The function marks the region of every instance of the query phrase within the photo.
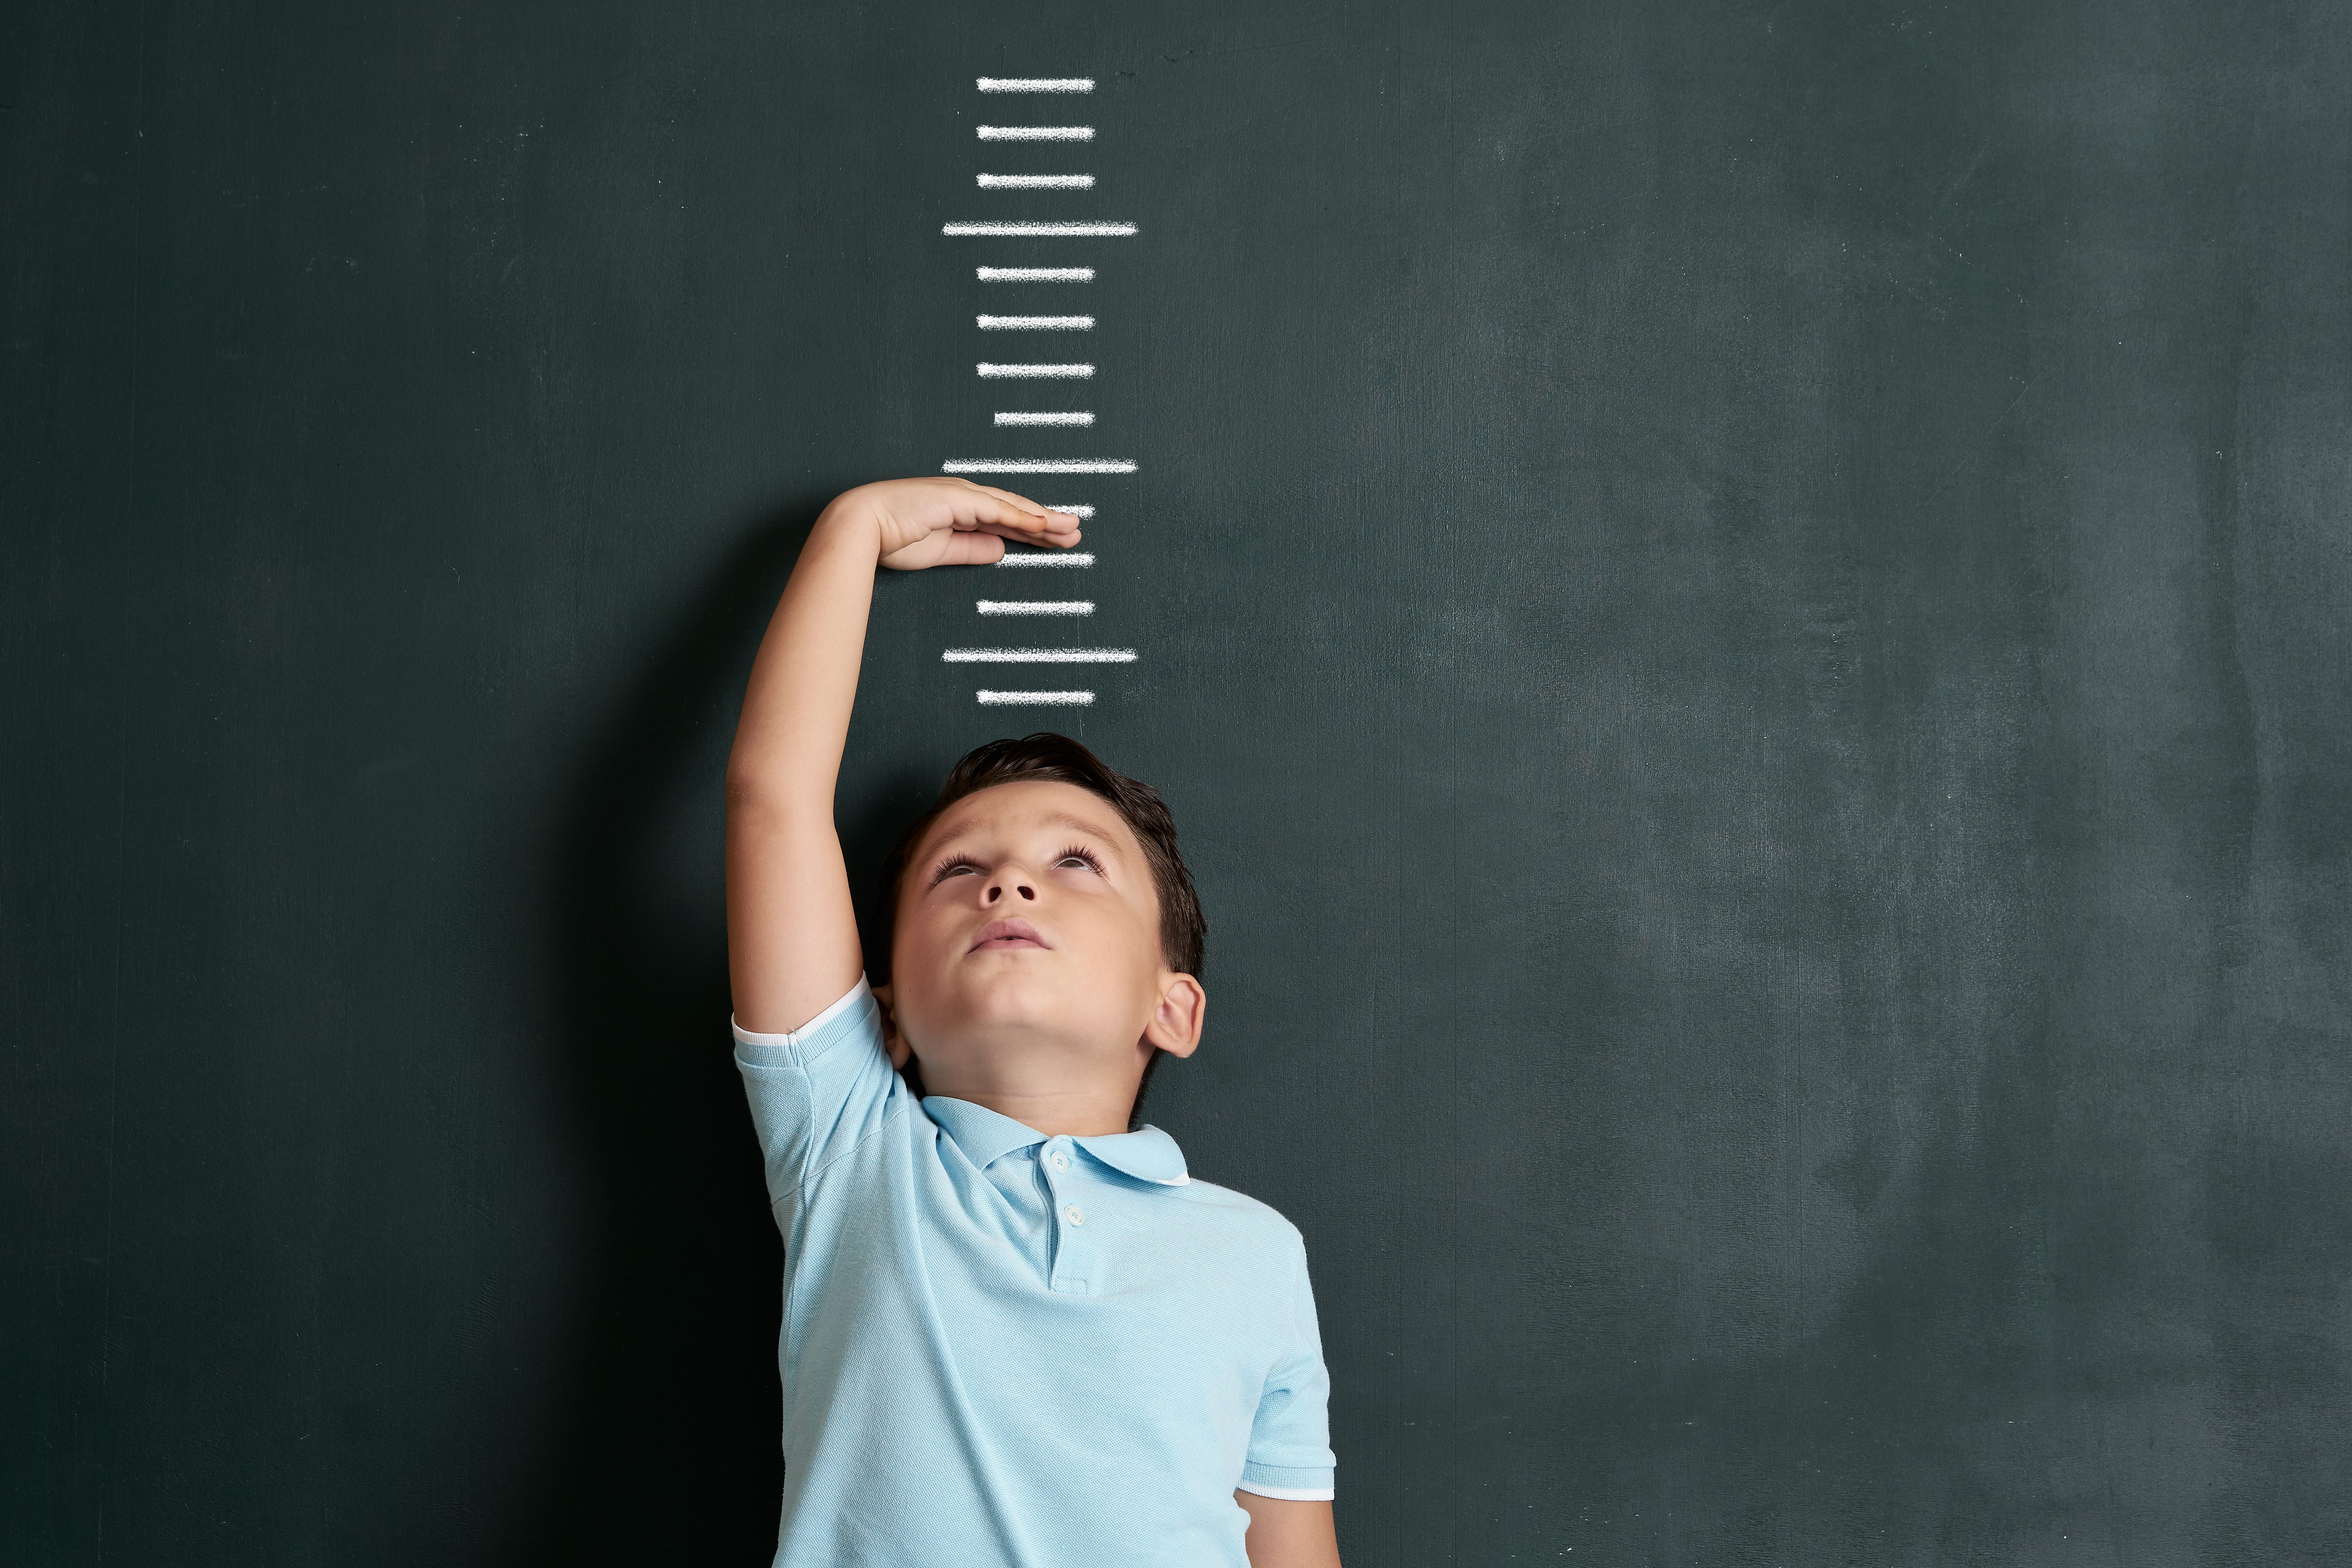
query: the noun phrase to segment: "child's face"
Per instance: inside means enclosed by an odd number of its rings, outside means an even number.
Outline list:
[[[1197,1026],[1166,1041],[1163,999],[1172,983],[1193,984],[1167,969],[1160,942],[1158,901],[1150,866],[1139,840],[1108,803],[1087,790],[1056,782],[1025,782],[986,788],[954,804],[929,829],[906,868],[894,935],[891,1002],[897,1029],[920,1061],[929,1091],[1037,1089],[1039,1077],[1139,1075],[1152,1048],[1191,1051]]]

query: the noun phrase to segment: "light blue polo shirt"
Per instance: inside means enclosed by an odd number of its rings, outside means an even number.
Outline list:
[[[887,1060],[876,1003],[864,982],[799,1032],[734,1035],[786,1258],[781,1353],[786,1470],[777,1568],[1248,1568],[1237,1489],[1280,1498],[1330,1499],[1335,1466],[1327,1429],[1328,1384],[1300,1233],[1269,1205],[1188,1175],[1181,1151],[1165,1131],[1050,1138],[981,1105],[935,1095],[918,1101]]]

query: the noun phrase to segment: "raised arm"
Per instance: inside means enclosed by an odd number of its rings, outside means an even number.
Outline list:
[[[856,985],[864,967],[834,814],[834,794],[856,691],[876,567],[915,570],[937,564],[987,563],[1002,557],[1006,538],[1065,547],[1078,542],[1076,519],[1003,491],[943,478],[886,481],[846,491],[826,507],[809,536],[755,658],[728,769],[727,887],[730,978],[737,1022],[750,1031],[771,1033],[796,1030]]]

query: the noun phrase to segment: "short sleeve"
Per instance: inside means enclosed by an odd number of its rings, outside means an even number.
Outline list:
[[[1269,1373],[1256,1410],[1239,1489],[1260,1496],[1289,1500],[1328,1500],[1334,1498],[1336,1458],[1328,1444],[1328,1410],[1329,1379],[1322,1356],[1317,1319],[1302,1242],[1297,1248],[1286,1348]]]
[[[734,1026],[735,1059],[741,1074],[762,1153],[771,1201],[779,1205],[814,1181],[825,1167],[887,1121],[908,1098],[903,1081],[890,1065],[881,1028],[879,1006],[863,978],[853,990],[801,1029],[788,1034],[758,1034]]]

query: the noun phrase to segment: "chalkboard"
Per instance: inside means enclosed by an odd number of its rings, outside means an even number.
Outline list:
[[[971,460],[1115,459],[1135,471],[1007,478],[1040,500],[1090,504],[1087,617],[1009,634],[973,613],[1004,569],[883,581],[844,791],[843,830],[862,871],[971,743],[1057,727],[1168,794],[1209,910],[1209,1038],[1149,1091],[1196,1173],[1273,1203],[1306,1233],[1333,1378],[1340,1543],[1349,1564],[2221,1563],[2352,1561],[2352,1030],[2346,450],[2352,427],[2352,29],[2331,6],[2145,5],[553,5],[99,7],[29,0],[0,20],[6,353],[0,359],[0,1029],[5,1029],[0,1558],[17,1564],[765,1562],[778,1510],[778,1248],[726,1034],[719,777],[751,648],[815,509],[852,482]],[[942,654],[1016,643],[1134,650],[1132,663],[995,668]],[[987,98],[978,78],[1091,78],[1086,96]],[[1129,235],[954,235],[984,222],[1126,223]],[[1007,383],[978,363],[1088,363],[1085,381]],[[1041,681],[1095,700],[1038,710],[974,698]],[[1092,126],[1088,142],[982,140],[981,124]],[[980,267],[1095,268],[1085,282],[982,281]],[[986,314],[1089,315],[1092,328],[981,330]],[[1090,188],[982,187],[978,174],[1084,174]],[[996,412],[1092,412],[1091,426],[997,426]]]

